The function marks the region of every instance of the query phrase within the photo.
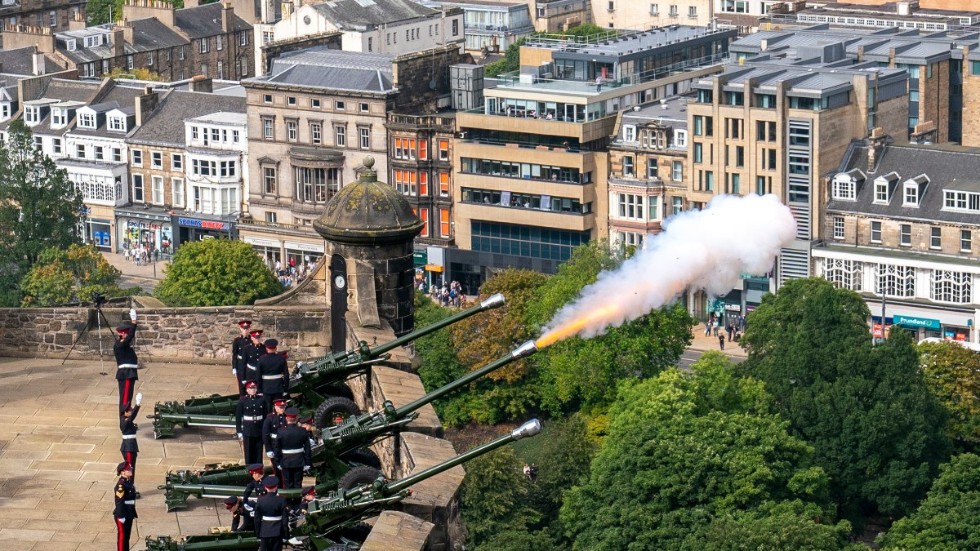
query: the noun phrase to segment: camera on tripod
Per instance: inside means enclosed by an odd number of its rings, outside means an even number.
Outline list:
[[[92,301],[96,308],[100,308],[107,300],[105,294],[97,291],[94,291],[91,296]]]

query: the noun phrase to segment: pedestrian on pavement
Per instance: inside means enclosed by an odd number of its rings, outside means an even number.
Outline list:
[[[136,330],[136,320],[125,322],[117,328],[117,340],[114,344],[113,350],[117,366],[116,378],[119,386],[119,410],[123,411],[129,407],[133,397],[133,393],[138,376],[138,359],[133,346]]]
[[[725,346],[725,335],[726,334],[722,333],[718,335],[720,350],[724,350]]]
[[[132,474],[131,479],[134,485],[135,469],[139,448],[137,440],[137,436],[138,426],[135,422],[139,411],[142,398],[142,393],[137,393],[134,400],[134,406],[127,408],[121,412],[120,425],[122,436],[122,441],[120,449],[123,461],[130,466]]]
[[[262,427],[266,414],[266,407],[265,402],[258,394],[258,384],[254,381],[247,381],[246,386],[246,395],[241,397],[235,411],[237,435],[241,442],[246,465],[260,463],[262,459]]]
[[[258,499],[255,510],[256,534],[260,541],[260,551],[281,551],[283,547],[283,542],[288,539],[288,524],[286,517],[288,510],[285,499],[278,494],[278,481],[275,477],[267,476],[262,481],[267,493]]]
[[[232,358],[232,372],[235,377],[239,392],[239,396],[245,395],[245,374],[246,366],[244,362],[244,350],[246,345],[250,342],[249,331],[252,323],[251,320],[243,319],[238,322],[240,335],[235,337],[233,341],[231,354]]]
[[[729,322],[726,329],[727,329],[728,337],[729,342],[733,341],[734,334],[735,330],[734,324],[730,322]]]
[[[117,551],[130,551],[130,541],[133,523],[137,517],[136,506],[136,492],[132,480],[132,467],[126,462],[122,462],[117,467],[117,474],[119,478],[115,486],[114,496],[115,504],[113,515],[116,523],[117,533],[116,547]]]

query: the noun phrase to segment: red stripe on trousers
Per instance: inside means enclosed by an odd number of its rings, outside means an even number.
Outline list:
[[[124,386],[123,398],[122,403],[128,406],[132,398],[130,398],[132,387],[132,379],[126,379]]]
[[[124,526],[125,522],[117,518],[117,531],[118,535],[117,548],[118,551],[123,551],[126,547],[124,544],[124,534],[125,530]]]

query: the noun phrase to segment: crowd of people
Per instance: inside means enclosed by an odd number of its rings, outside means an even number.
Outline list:
[[[745,317],[741,315],[728,315],[727,319],[712,312],[705,324],[705,329],[704,336],[709,336],[713,335],[719,339],[719,348],[724,351],[725,347],[726,335],[729,343],[738,343],[745,330],[746,322]]]
[[[268,261],[270,268],[281,284],[287,288],[309,276],[312,272],[315,262],[311,262],[310,256],[305,256],[302,262],[297,265],[296,258],[291,256],[285,265],[280,260]]]
[[[445,307],[463,307],[467,303],[465,288],[457,281],[453,281],[448,285],[441,285],[437,284],[429,286],[423,279],[417,277],[417,289],[421,292],[429,295],[435,301]]]

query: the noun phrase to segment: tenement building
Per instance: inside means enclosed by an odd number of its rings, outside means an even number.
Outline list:
[[[355,181],[364,159],[369,155],[376,159],[375,170],[382,175],[388,173],[388,137],[386,128],[389,112],[434,112],[439,98],[448,96],[448,66],[460,62],[458,46],[450,45],[442,48],[398,56],[389,54],[352,52],[317,48],[284,55],[274,60],[272,70],[268,75],[244,80],[248,115],[249,187],[249,211],[239,225],[240,237],[251,244],[267,259],[284,261],[290,255],[323,254],[322,238],[314,232],[312,224],[322,213],[324,204],[346,184]]]
[[[456,247],[446,250],[449,275],[473,289],[496,269],[514,266],[550,273],[569,257],[574,247],[593,240],[608,238],[608,146],[622,111],[688,90],[692,82],[720,70],[719,63],[735,33],[696,27],[675,27],[650,30],[600,42],[568,44],[561,40],[536,39],[521,49],[521,75],[498,81],[497,87],[485,89],[482,103],[477,108],[456,113],[459,137],[454,148],[454,215],[449,230]]]
[[[810,276],[810,250],[824,206],[819,192],[820,176],[838,166],[852,140],[865,138],[878,126],[886,133],[901,134],[906,128],[908,73],[902,69],[882,68],[873,63],[855,65],[840,63],[842,52],[831,45],[824,48],[804,49],[743,60],[726,66],[723,74],[702,78],[694,84],[696,99],[688,105],[688,197],[693,208],[702,208],[718,194],[776,194],[792,211],[797,223],[796,240],[782,251],[771,274],[750,274],[724,299],[745,311],[754,309],[765,292],[775,290],[784,280]],[[691,311],[705,316],[708,297],[692,295]]]
[[[977,326],[980,320],[980,238],[980,153],[957,148],[891,143],[882,135],[852,144],[829,182],[827,206],[813,252],[814,272],[839,286],[862,294],[879,329],[883,312],[885,324],[911,330],[917,338],[933,337],[978,343]]]
[[[55,32],[66,30],[73,24],[79,24],[84,25],[86,14],[86,0],[0,0],[0,18],[5,32],[15,29],[19,26],[45,27]]]
[[[621,123],[609,148],[608,204],[609,238],[612,245],[623,249],[627,247],[642,248],[645,235],[660,233],[665,217],[683,211],[687,187],[684,175],[688,148],[687,107],[690,96],[672,96],[631,111],[624,111]]]

